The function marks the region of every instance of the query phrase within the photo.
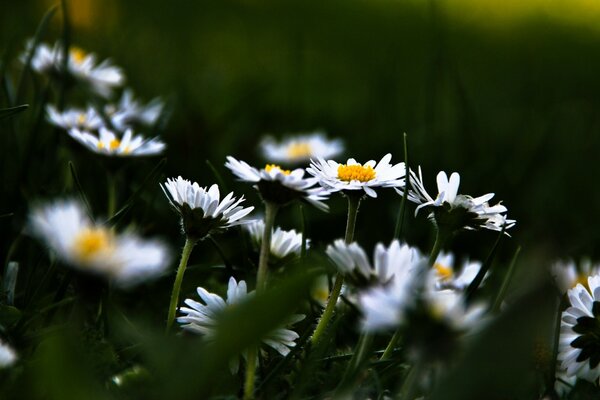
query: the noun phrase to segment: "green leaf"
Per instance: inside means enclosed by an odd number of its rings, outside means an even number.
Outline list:
[[[0,109],[0,120],[7,118],[15,114],[17,114],[29,108],[29,104],[24,104],[17,106],[8,108]]]

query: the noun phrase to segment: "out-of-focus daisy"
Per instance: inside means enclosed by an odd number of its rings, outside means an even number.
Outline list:
[[[99,129],[103,124],[102,118],[93,107],[88,107],[86,110],[74,108],[68,109],[62,112],[58,111],[58,109],[52,105],[48,105],[46,108],[48,121],[54,125],[67,130],[74,128],[87,131],[94,131]]]
[[[564,370],[557,368],[556,375],[556,380],[554,386],[556,392],[560,398],[565,398],[571,391],[577,382],[577,376],[568,376]]]
[[[285,138],[279,143],[272,137],[268,136],[263,139],[260,145],[263,156],[270,162],[274,162],[286,164],[297,164],[307,162],[314,158],[331,158],[340,154],[344,149],[343,142],[339,139],[328,140],[323,132],[318,131],[313,133],[296,135]]]
[[[233,191],[221,199],[218,185],[214,184],[209,188],[199,186],[196,182],[192,182],[180,176],[176,179],[170,178],[161,186],[172,207],[180,214],[184,233],[195,240],[202,239],[209,235],[217,233],[230,227],[250,222],[244,219],[255,207],[249,207],[245,208],[240,205],[244,200],[243,195],[237,200],[233,195]]]
[[[212,339],[217,330],[217,321],[220,315],[228,308],[238,303],[245,301],[248,297],[253,295],[253,292],[248,293],[246,282],[242,280],[238,283],[232,276],[228,283],[227,298],[225,299],[218,295],[210,292],[201,287],[197,287],[197,292],[203,303],[190,299],[186,299],[185,304],[189,307],[181,307],[179,310],[182,315],[176,319],[185,330],[198,334],[205,335],[208,339]],[[290,351],[290,349],[296,345],[295,340],[299,338],[298,334],[292,330],[283,327],[274,330],[262,339],[262,342],[285,357]],[[293,315],[287,323],[291,325],[303,319],[305,315]],[[230,367],[234,373],[238,370],[239,359],[230,361]]]
[[[118,104],[109,104],[105,106],[104,110],[106,114],[110,119],[112,124],[117,130],[122,131],[133,127],[137,124],[148,126],[152,126],[156,123],[162,112],[164,104],[161,100],[157,98],[144,105],[134,98],[133,93],[130,89],[125,89]]]
[[[333,160],[326,160],[321,157],[311,160],[311,165],[307,168],[307,172],[318,179],[320,185],[332,192],[341,191],[347,192],[359,190],[364,192],[369,196],[374,198],[378,196],[375,189],[385,187],[404,187],[405,183],[405,166],[403,162],[393,165],[390,162],[392,155],[387,153],[378,163],[373,160],[368,161],[364,164],[360,164],[353,158],[348,159],[347,164],[340,164]]]
[[[465,290],[475,278],[481,268],[482,264],[479,262],[465,262],[462,267],[459,274],[456,273],[454,266],[454,255],[451,253],[442,253],[437,258],[430,272],[430,277],[433,281],[433,285],[439,289],[446,289]]]
[[[561,368],[566,371],[568,377],[575,376],[593,382],[597,382],[600,374],[600,274],[588,278],[588,286],[578,284],[568,291],[570,306],[562,313],[558,360],[561,360]]]
[[[277,259],[282,259],[292,255],[300,255],[302,247],[302,234],[298,233],[294,230],[287,231],[277,227],[272,231],[271,242],[271,255]],[[253,243],[258,247],[262,241],[264,230],[264,220],[253,220],[243,227],[248,231]]]
[[[426,285],[426,289],[424,294],[425,306],[434,318],[445,323],[451,328],[456,331],[464,331],[476,327],[480,322],[486,310],[486,306],[482,303],[475,304],[468,306],[465,305],[464,292],[459,291],[452,289],[439,289],[430,285]]]
[[[115,281],[119,286],[130,286],[161,274],[168,265],[169,255],[166,247],[160,242],[152,240],[144,240],[132,233],[115,234],[110,228],[92,222],[79,203],[71,200],[57,202],[36,208],[30,214],[30,224],[33,234],[43,241],[58,257],[70,265],[82,271],[104,276]]]
[[[431,212],[429,216],[438,226],[448,226],[453,230],[465,229],[474,230],[482,228],[499,231],[513,227],[517,221],[506,218],[507,208],[499,203],[493,206],[488,205],[488,201],[494,197],[494,192],[476,198],[466,195],[458,194],[460,179],[459,173],[453,172],[449,179],[444,171],[438,172],[437,179],[438,194],[435,199],[428,194],[424,186],[420,167],[418,176],[412,173],[411,178],[412,194],[408,196],[409,200],[419,204],[416,210],[416,214],[423,208],[428,208]],[[403,190],[398,190],[399,194],[403,194]]]
[[[166,147],[165,143],[156,138],[146,138],[140,134],[134,134],[131,129],[126,130],[121,139],[116,133],[104,127],[100,127],[98,136],[93,133],[75,128],[69,130],[68,132],[71,137],[95,153],[107,156],[126,157],[151,156],[161,154]]]
[[[551,268],[551,273],[559,289],[562,293],[566,293],[570,289],[574,287],[578,284],[587,285],[587,280],[589,276],[597,275],[600,274],[600,264],[593,264],[588,260],[584,260],[577,265],[574,261],[570,260],[571,261],[560,261],[553,264]]]
[[[317,183],[317,179],[304,177],[305,171],[301,168],[293,170],[286,170],[276,165],[268,164],[262,169],[255,168],[243,161],[236,160],[236,159],[228,155],[226,165],[240,180],[247,182],[256,183],[256,187],[259,191],[263,200],[278,205],[285,205],[295,200],[305,201],[322,210],[327,211],[329,207],[322,202],[327,199],[329,192],[320,187],[314,187]]]
[[[86,52],[78,47],[71,46],[69,50],[66,73],[80,82],[88,85],[91,90],[103,97],[109,97],[113,89],[122,85],[125,81],[125,77],[121,69],[113,65],[107,60],[97,64],[95,54]],[[52,73],[59,74],[63,73],[63,47],[61,43],[57,42],[52,49],[47,44],[40,44],[35,48],[31,64],[33,70],[41,73],[50,74]],[[25,62],[31,50],[32,42],[29,42],[25,53],[21,56],[21,60]]]
[[[0,340],[0,368],[6,368],[11,366],[17,361],[18,357],[16,353],[12,347]]]

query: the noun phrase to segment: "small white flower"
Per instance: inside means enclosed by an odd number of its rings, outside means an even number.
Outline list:
[[[70,46],[67,64],[67,73],[77,80],[88,85],[90,89],[99,95],[105,97],[109,97],[115,87],[119,87],[124,83],[125,79],[123,72],[119,67],[114,66],[107,60],[97,64],[95,54],[85,52],[78,47]],[[63,47],[61,43],[57,42],[52,49],[47,44],[39,44],[35,49],[32,59],[31,67],[35,71],[46,74],[53,73],[59,74],[63,72]],[[26,51],[21,57],[21,61],[25,62],[31,50],[32,42],[28,42]]]
[[[597,382],[600,374],[600,274],[588,278],[588,287],[578,284],[568,291],[570,306],[562,313],[558,360],[561,360],[561,368],[566,371],[567,378],[573,376],[593,382]]]
[[[403,162],[393,165],[390,162],[392,155],[387,153],[377,164],[374,160],[367,161],[364,165],[357,163],[355,159],[351,158],[344,164],[340,164],[333,160],[326,160],[321,157],[311,160],[311,165],[307,168],[307,172],[314,177],[318,178],[319,184],[331,192],[360,190],[365,192],[369,196],[374,198],[377,197],[376,188],[387,187],[404,187],[405,183],[405,166]]]
[[[43,241],[61,259],[70,265],[80,270],[104,276],[115,281],[120,286],[127,287],[158,275],[162,273],[169,264],[169,255],[165,246],[157,241],[144,240],[131,233],[115,234],[110,228],[93,223],[83,210],[82,206],[74,201],[59,201],[52,204],[34,209],[30,216],[30,225],[34,235]]]
[[[52,105],[48,105],[46,108],[48,121],[54,125],[67,130],[74,128],[82,130],[93,131],[98,130],[103,124],[102,118],[93,107],[88,107],[86,110],[74,108],[68,109],[62,112],[58,111],[58,109]]]
[[[272,231],[271,246],[270,252],[273,256],[279,259],[282,259],[290,255],[300,255],[302,247],[302,234],[298,233],[294,230],[287,231],[277,227]],[[264,232],[264,220],[253,220],[243,227],[248,231],[253,242],[256,246],[260,246]],[[307,248],[309,243],[307,239]]]
[[[192,182],[180,176],[176,179],[170,178],[161,186],[170,203],[181,216],[184,233],[196,239],[200,239],[230,227],[250,222],[244,219],[255,207],[249,207],[245,208],[240,205],[244,200],[243,195],[237,200],[231,192],[221,200],[218,185],[214,184],[209,188],[199,186],[196,182]]]
[[[318,131],[310,134],[301,134],[284,138],[281,142],[277,142],[274,138],[269,136],[264,138],[260,145],[264,158],[271,162],[287,164],[296,164],[304,162],[308,162],[313,158],[331,158],[340,154],[344,149],[343,143],[340,139],[328,140],[323,132]]]
[[[110,119],[112,124],[117,130],[122,131],[134,127],[135,124],[141,124],[147,126],[152,126],[156,123],[162,112],[164,104],[161,100],[157,98],[145,105],[140,104],[137,100],[134,99],[133,92],[129,89],[125,89],[118,104],[110,104],[105,107],[105,113]]]
[[[438,194],[435,199],[428,194],[424,187],[420,166],[418,176],[411,172],[411,188],[408,199],[418,204],[415,215],[423,208],[430,207],[432,212],[429,217],[433,219],[438,225],[449,224],[454,228],[472,230],[483,228],[498,231],[511,229],[517,221],[506,218],[507,208],[499,203],[493,206],[488,205],[488,201],[495,197],[493,192],[476,198],[466,195],[458,194],[460,179],[459,173],[453,172],[449,179],[444,171],[438,172],[437,179]],[[399,194],[403,194],[403,190],[397,190]]]
[[[12,347],[0,340],[0,368],[6,368],[11,366],[17,361],[18,357],[16,353]]]
[[[467,262],[463,263],[460,273],[457,274],[454,267],[454,255],[451,253],[446,253],[442,252],[437,258],[432,268],[429,273],[429,278],[437,289],[452,289],[461,291],[466,289],[476,277],[482,265],[481,262]]]
[[[328,246],[327,253],[335,262],[338,268],[354,269],[363,275],[367,273],[376,277],[380,284],[359,293],[358,299],[359,307],[363,315],[362,328],[366,331],[379,331],[398,326],[404,321],[405,310],[412,305],[415,297],[414,289],[417,278],[425,268],[427,262],[426,258],[422,257],[418,250],[394,240],[387,248],[381,244],[376,245],[374,257],[374,268],[371,267],[362,249],[352,244],[344,246],[339,241],[333,246]]]
[[[75,128],[69,130],[68,132],[71,137],[95,153],[107,156],[126,157],[151,156],[161,154],[166,147],[165,143],[156,138],[148,139],[139,134],[134,135],[131,129],[126,130],[121,139],[112,131],[104,127],[100,127],[98,135]]]
[[[197,292],[203,303],[190,299],[186,299],[185,304],[189,307],[181,307],[179,310],[183,316],[178,317],[177,321],[181,324],[183,329],[198,334],[205,335],[209,340],[214,338],[216,331],[219,316],[227,309],[233,305],[245,301],[248,297],[253,295],[253,292],[248,293],[246,282],[242,280],[238,283],[232,276],[228,283],[227,298],[226,300],[216,294],[209,292],[201,287],[197,287]],[[285,357],[290,351],[290,349],[296,345],[295,340],[300,337],[297,333],[289,329],[282,327],[274,330],[262,339],[263,343],[272,348]],[[293,315],[287,324],[291,325],[303,319],[305,315]],[[237,371],[239,359],[229,364],[233,372]]]
[[[580,263],[578,268],[577,264],[571,260],[569,261],[560,261],[553,264],[551,268],[551,273],[561,293],[565,293],[570,289],[574,287],[579,283],[585,286],[587,283],[587,277],[600,274],[600,264],[592,264],[589,260],[585,260]]]
[[[439,289],[431,285],[426,285],[426,289],[424,295],[425,304],[431,315],[435,318],[444,322],[452,329],[458,331],[463,331],[482,326],[480,325],[487,308],[483,303],[479,303],[468,306],[465,305],[464,292],[459,291],[452,289]]]
[[[285,170],[276,165],[269,164],[264,168],[260,170],[251,166],[245,162],[237,160],[229,155],[225,165],[241,180],[247,182],[256,183],[256,187],[259,191],[264,200],[280,205],[284,205],[289,203],[294,200],[303,200],[324,211],[328,211],[328,206],[322,202],[327,199],[329,192],[320,187],[314,187],[317,183],[317,179],[313,178],[304,178],[305,171],[301,168],[293,170]]]

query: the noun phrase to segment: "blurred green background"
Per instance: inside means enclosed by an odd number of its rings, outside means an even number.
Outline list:
[[[597,155],[600,144],[598,111],[600,107],[600,5],[593,1],[406,1],[157,1],[78,0],[69,2],[74,44],[112,60],[126,70],[129,85],[145,100],[160,95],[172,101],[173,113],[164,139],[168,142],[166,175],[183,175],[208,185],[215,179],[203,161],[208,158],[229,178],[230,174],[221,166],[228,154],[262,164],[256,146],[263,133],[280,134],[321,128],[347,142],[347,155],[365,161],[391,151],[398,162],[402,157],[402,132],[408,133],[411,162],[421,164],[430,190],[435,192],[435,174],[440,170],[461,172],[463,193],[478,195],[493,191],[519,223],[513,231],[514,241],[543,260],[571,256],[598,256],[599,193]],[[32,36],[43,14],[55,1],[3,2],[0,17],[0,44],[16,56],[22,50],[25,40]],[[367,242],[386,241],[392,235],[399,199],[393,194],[384,194],[384,202],[366,201],[361,210],[358,238]],[[329,226],[343,226],[345,205],[334,202],[332,217],[311,212],[313,236],[327,240],[342,234]],[[427,224],[409,222],[408,239],[427,249],[429,241]],[[457,250],[473,248],[471,241],[490,243],[494,240],[489,233],[483,238],[465,234],[456,244]],[[56,14],[46,41],[51,43],[60,36],[61,13]],[[174,219],[163,207],[164,218]],[[258,198],[248,189],[251,201]]]

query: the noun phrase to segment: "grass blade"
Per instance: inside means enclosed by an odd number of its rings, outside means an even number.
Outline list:
[[[4,119],[24,111],[29,108],[29,104],[23,104],[18,106],[1,109],[0,110],[0,120]]]

